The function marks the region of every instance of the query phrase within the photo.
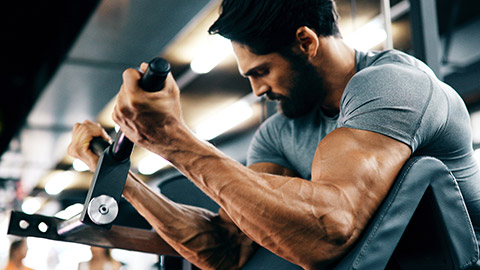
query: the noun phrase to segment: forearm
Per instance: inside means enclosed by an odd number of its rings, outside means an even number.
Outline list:
[[[219,215],[201,208],[175,203],[162,195],[154,192],[140,180],[133,175],[130,172],[123,193],[125,197],[152,226],[158,234],[182,256],[202,269],[236,269],[245,262],[247,258],[253,250],[253,242],[244,235],[242,235],[234,225],[224,221]]]
[[[299,178],[285,177],[255,172],[226,156],[209,144],[197,139],[187,131],[179,130],[174,138],[170,138],[169,146],[163,148],[158,152],[168,159],[203,191],[220,205],[243,232],[256,242],[283,257],[307,267],[311,266],[312,261],[325,261],[335,258],[351,243],[350,235],[353,230],[348,222],[352,217],[341,209],[351,208],[348,199],[344,198],[344,194],[335,186],[309,182]],[[309,258],[302,261],[302,256],[313,253],[317,254],[315,259]]]

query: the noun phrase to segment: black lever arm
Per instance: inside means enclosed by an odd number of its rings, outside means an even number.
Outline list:
[[[120,201],[123,190],[130,166],[130,157],[133,147],[133,143],[120,131],[118,131],[112,145],[99,137],[94,137],[90,144],[90,149],[100,156],[95,173],[86,198],[83,211],[78,216],[64,222],[58,226],[57,231],[59,235],[64,235],[82,228],[86,225],[94,225],[106,228],[110,228],[118,213],[118,202]],[[146,91],[153,92],[163,89],[165,80],[170,70],[170,66],[168,62],[161,58],[154,58],[149,64],[147,69],[139,82],[139,86]]]

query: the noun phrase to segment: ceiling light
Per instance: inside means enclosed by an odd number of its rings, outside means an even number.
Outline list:
[[[472,139],[474,144],[479,144],[480,142],[480,111],[476,112],[472,112],[470,115],[471,126],[472,132]]]
[[[66,220],[71,218],[83,211],[83,204],[79,203],[75,203],[75,204],[69,206],[63,210],[58,212],[59,213],[55,214],[55,217],[60,218]]]
[[[203,122],[199,124],[195,132],[198,137],[205,140],[209,140],[214,138],[230,129],[248,119],[253,115],[253,110],[248,102],[244,100],[240,100],[229,107],[223,110],[218,112],[214,115]]]
[[[75,159],[72,164],[74,170],[78,171],[79,172],[88,171],[89,169],[88,165],[86,164],[82,161],[78,159]]]
[[[480,149],[477,149],[475,150],[473,155],[479,165],[480,165]]]
[[[24,213],[29,214],[33,214],[37,212],[41,207],[42,205],[42,201],[40,198],[36,197],[27,197],[23,202],[21,208]]]
[[[387,34],[380,20],[372,20],[372,21],[363,26],[349,36],[344,39],[347,44],[352,47],[359,50],[364,51],[368,50],[378,45],[386,40]]]
[[[152,153],[151,152],[148,156],[139,161],[138,166],[138,172],[144,175],[150,175],[163,168],[170,164],[169,162],[160,156]]]
[[[46,184],[44,188],[47,194],[52,195],[57,195],[73,182],[74,178],[74,173],[70,171],[60,171],[62,172],[57,171],[52,174],[50,178]]]
[[[212,35],[208,37],[207,41],[204,46],[200,48],[196,54],[196,56],[191,63],[190,67],[195,73],[202,74],[209,72],[224,59],[233,52],[230,40],[226,39],[219,35]]]

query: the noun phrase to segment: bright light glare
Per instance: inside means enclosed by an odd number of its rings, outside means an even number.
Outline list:
[[[480,165],[480,149],[476,149],[474,152],[474,155],[473,155],[479,165]]]
[[[27,214],[33,214],[38,211],[41,207],[42,205],[42,201],[40,198],[34,197],[27,197],[23,202],[21,207],[23,212]]]
[[[217,113],[212,117],[201,123],[196,130],[196,133],[198,137],[205,140],[209,140],[214,138],[230,129],[248,119],[253,115],[253,110],[249,104],[245,101],[242,100],[237,102],[231,106]]]
[[[86,245],[73,243],[54,241],[47,239],[30,237],[27,238],[28,250],[27,256],[24,260],[25,265],[35,269],[78,269],[79,262],[91,259],[91,253],[88,245]]]
[[[480,143],[480,112],[472,112],[470,115],[471,124],[473,140],[473,143],[476,144]]]
[[[76,159],[74,160],[72,165],[74,170],[81,172],[89,170],[89,169],[88,165],[87,165],[82,161],[78,159]]]
[[[144,175],[150,175],[163,168],[170,164],[168,161],[161,157],[155,154],[151,153],[148,156],[138,162],[138,172]]]
[[[382,24],[377,21],[373,21],[363,26],[352,34],[343,40],[350,46],[359,50],[364,51],[368,50],[372,48],[386,40],[387,36],[386,32],[382,26]]]
[[[74,178],[74,176],[73,172],[69,171],[65,171],[61,172],[55,172],[51,177],[51,178],[46,184],[44,188],[47,194],[52,195],[57,195],[73,182]]]
[[[191,68],[195,73],[202,74],[207,73],[213,69],[217,65],[230,54],[234,51],[232,49],[231,42],[227,39],[226,39],[219,35],[210,35],[206,43],[203,47],[199,49],[196,56],[191,63]]]
[[[67,220],[73,217],[83,211],[83,204],[77,203],[74,204],[69,206],[63,210],[59,211],[56,215],[55,213],[55,217]]]

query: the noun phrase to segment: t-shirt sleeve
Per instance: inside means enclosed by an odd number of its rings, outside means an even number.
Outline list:
[[[283,116],[276,114],[267,119],[259,128],[255,133],[252,140],[247,153],[247,166],[257,163],[264,162],[273,163],[288,168],[292,167],[284,155],[282,149],[281,138],[280,140],[283,122],[281,118]]]
[[[372,131],[391,137],[408,145],[414,150],[414,137],[421,124],[422,119],[432,94],[432,88],[430,80],[424,72],[412,66],[398,63],[399,64],[384,64],[367,68],[359,72],[351,79],[346,88],[341,103],[341,119],[339,126]]]

